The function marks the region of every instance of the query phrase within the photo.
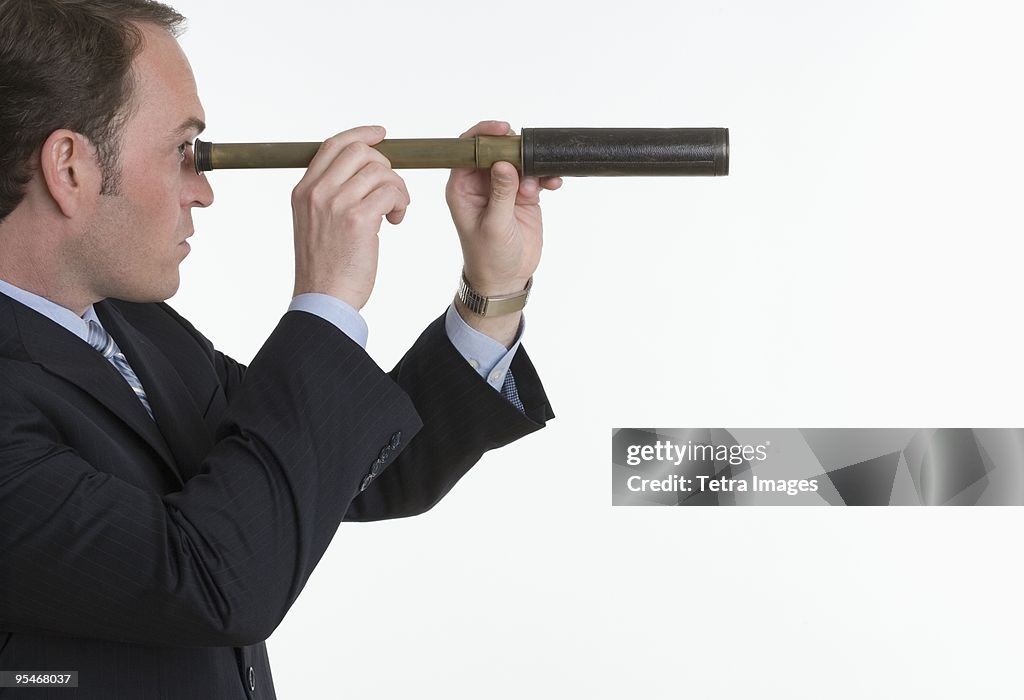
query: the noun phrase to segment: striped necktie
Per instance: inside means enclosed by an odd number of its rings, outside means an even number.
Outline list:
[[[132,388],[152,419],[153,414],[144,389],[140,381],[117,346],[114,340],[98,322],[89,319],[88,324],[88,343],[110,361]]]

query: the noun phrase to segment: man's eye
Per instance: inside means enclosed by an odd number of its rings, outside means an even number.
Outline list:
[[[186,160],[188,148],[192,145],[191,142],[186,142],[181,144],[177,147],[179,156],[182,161]]]

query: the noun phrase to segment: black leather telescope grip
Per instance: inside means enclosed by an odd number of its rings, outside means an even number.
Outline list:
[[[522,128],[523,174],[534,176],[725,176],[729,170],[729,137],[727,128],[618,128],[612,129],[590,128]]]

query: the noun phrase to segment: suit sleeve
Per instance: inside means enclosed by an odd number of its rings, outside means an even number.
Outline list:
[[[389,375],[411,399],[425,426],[392,463],[374,476],[374,463],[366,464],[369,481],[361,484],[362,492],[351,503],[344,519],[360,521],[410,516],[424,512],[436,504],[487,451],[503,446],[543,427],[554,415],[539,379],[524,347],[520,346],[510,366],[526,411],[521,412],[482,379],[449,341],[442,316],[430,324]],[[373,462],[390,455],[387,448],[383,447]]]
[[[249,645],[266,639],[281,621],[320,559],[361,484],[366,466],[379,456],[380,447],[397,432],[412,440],[422,425],[411,400],[354,342],[322,320],[301,312],[287,312],[238,383],[213,447],[199,471],[180,491],[161,496],[114,477],[117,465],[90,464],[64,443],[45,413],[10,385],[0,386],[0,629],[162,645],[193,646]]]
[[[433,507],[487,451],[503,446],[543,427],[554,415],[537,373],[524,347],[518,347],[510,368],[526,412],[520,412],[474,371],[448,338],[443,314],[429,325],[390,373],[391,378],[410,398],[424,425],[413,442],[408,435],[393,433],[378,446],[378,453],[365,464],[359,492],[345,515],[346,520],[367,521],[418,515]],[[244,375],[245,367],[215,350],[211,343],[168,306],[162,305],[201,344],[215,366],[229,401]]]

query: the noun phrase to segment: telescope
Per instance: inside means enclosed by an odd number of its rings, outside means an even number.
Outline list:
[[[452,168],[490,168],[495,162],[504,161],[513,164],[523,176],[547,177],[566,176],[726,176],[729,170],[729,133],[727,128],[523,128],[520,135],[425,139],[386,139],[372,146],[389,160],[393,169]],[[194,147],[196,173],[217,169],[282,168],[306,168],[321,147],[320,142],[268,143],[210,143],[196,139]]]

